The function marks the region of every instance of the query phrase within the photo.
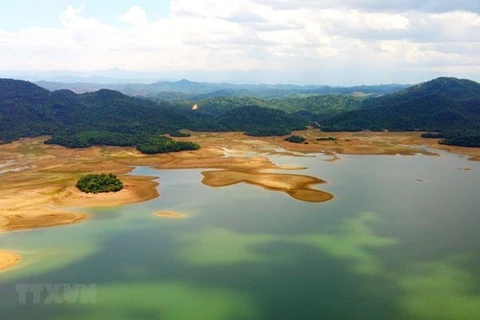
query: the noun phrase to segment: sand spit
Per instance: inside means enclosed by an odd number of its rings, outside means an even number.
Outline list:
[[[188,216],[187,214],[171,211],[157,211],[152,215],[164,218],[181,219],[187,218]]]
[[[13,253],[8,251],[0,250],[0,272],[4,271],[12,267],[18,263],[20,262],[20,257],[17,255]]]
[[[256,171],[244,171],[221,170],[217,171],[211,171],[201,172],[204,177],[201,183],[213,187],[222,187],[232,185],[239,183],[246,183],[259,186],[269,190],[280,191],[287,193],[292,197],[298,200],[310,202],[324,202],[333,199],[333,195],[329,193],[311,188],[316,184],[325,183],[325,181],[317,178],[303,175],[285,174],[267,173]]]

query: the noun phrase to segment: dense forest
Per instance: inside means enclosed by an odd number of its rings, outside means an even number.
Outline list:
[[[442,139],[440,143],[470,146],[478,146],[480,133],[480,84],[473,81],[450,78],[440,78],[390,94],[381,95],[349,94],[307,94],[271,99],[234,96],[223,90],[198,95],[199,101],[177,93],[179,100],[173,102],[156,99],[129,97],[119,92],[105,89],[90,93],[78,94],[68,90],[49,91],[29,82],[5,79],[0,79],[0,142],[9,142],[21,137],[47,135],[53,136],[47,143],[79,148],[98,145],[133,146],[143,152],[165,152],[196,149],[197,146],[165,139],[160,135],[169,134],[173,137],[188,136],[180,131],[185,128],[194,131],[235,131],[254,136],[285,135],[310,125],[329,132],[342,131],[382,130],[399,131],[422,131],[435,132],[429,137]],[[288,86],[266,87],[270,90],[290,90]],[[195,84],[184,82],[179,85],[199,87]]]
[[[152,136],[146,139],[142,139],[139,143],[136,144],[136,149],[143,153],[148,154],[155,154],[162,153],[177,152],[187,150],[196,150],[200,149],[200,145],[192,142],[181,141],[179,142],[163,136]]]
[[[352,131],[369,130],[378,131],[386,129],[393,131],[430,131],[437,132],[436,138],[443,137],[442,144],[465,145],[473,146],[478,143],[478,137],[480,133],[480,84],[473,81],[450,78],[439,78],[434,80],[409,88],[393,94],[371,99],[366,99],[359,109],[332,116],[322,122],[324,131]]]
[[[184,136],[179,130],[186,129],[197,131],[236,131],[247,132],[251,135],[286,134],[294,130],[305,128],[308,122],[294,117],[282,111],[254,106],[243,106],[215,115],[198,113],[193,110],[178,108],[166,102],[161,103],[148,100],[129,97],[115,91],[105,90],[78,95],[68,90],[50,92],[31,83],[17,80],[0,79],[0,140],[5,143],[24,137],[47,135],[53,136],[46,143],[75,148],[82,148],[95,145],[134,146],[141,150],[175,151],[198,148],[198,145],[164,140],[159,135],[169,133],[173,136]],[[150,148],[154,144],[156,148]]]
[[[263,99],[252,97],[240,97],[222,96],[213,98],[190,101],[178,101],[171,103],[180,109],[191,109],[193,104],[199,105],[198,113],[212,115],[222,113],[244,106],[257,106],[261,107],[281,110],[293,115],[299,115],[300,112],[306,115],[308,120],[321,120],[327,115],[334,115],[347,111],[360,109],[363,101],[367,99],[367,96],[360,95],[360,96],[332,94],[328,95],[319,95],[303,97],[275,99]]]
[[[123,183],[113,174],[88,174],[77,181],[76,187],[83,192],[88,193],[93,193],[95,194],[100,193],[117,192],[123,189],[124,187]]]

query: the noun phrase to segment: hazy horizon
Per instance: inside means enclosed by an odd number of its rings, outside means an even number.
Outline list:
[[[198,82],[225,82],[239,84],[281,84],[342,86],[387,84],[392,83],[413,84],[444,76],[480,80],[480,2],[473,0],[467,0],[456,3],[448,1],[424,1],[416,4],[406,0],[390,2],[375,0],[364,2],[345,0],[333,0],[323,1],[301,0],[294,3],[282,0],[231,0],[222,2],[209,0],[149,0],[139,3],[131,0],[118,1],[113,5],[91,0],[71,1],[52,0],[46,4],[31,0],[19,0],[3,5],[3,12],[10,13],[0,21],[0,49],[2,56],[0,63],[0,76],[32,80],[48,80],[60,76],[86,77],[90,75],[142,82],[186,79]]]

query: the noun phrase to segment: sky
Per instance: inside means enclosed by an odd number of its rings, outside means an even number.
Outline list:
[[[110,69],[119,69],[134,72],[136,77],[141,77],[141,72],[160,77],[185,77],[197,81],[210,81],[290,83],[344,85],[392,83],[416,83],[440,76],[452,76],[480,81],[480,0],[474,0],[267,0],[145,0],[141,1],[119,0],[114,1],[82,0],[78,1],[56,0],[16,0],[0,4],[0,72],[23,72],[39,74],[55,70],[90,73]]]

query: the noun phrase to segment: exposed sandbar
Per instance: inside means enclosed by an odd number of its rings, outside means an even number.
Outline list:
[[[13,231],[33,229],[62,225],[66,225],[78,223],[86,220],[90,217],[88,214],[68,212],[58,211],[46,209],[41,209],[35,210],[29,209],[31,210],[19,210],[7,211],[0,216],[0,231],[4,232],[7,231]]]
[[[0,272],[12,267],[18,263],[20,262],[20,257],[17,255],[11,252],[3,250],[0,250]]]
[[[222,187],[232,185],[239,183],[246,183],[259,186],[269,190],[279,191],[287,193],[292,197],[298,200],[310,202],[324,202],[333,199],[333,195],[329,193],[311,188],[316,184],[325,183],[325,181],[314,177],[302,175],[286,174],[268,173],[257,171],[244,171],[222,170],[212,171],[201,172],[204,177],[201,183],[213,187]]]
[[[154,213],[154,216],[156,216],[164,218],[183,219],[188,217],[188,215],[187,214],[171,211],[158,211]]]

